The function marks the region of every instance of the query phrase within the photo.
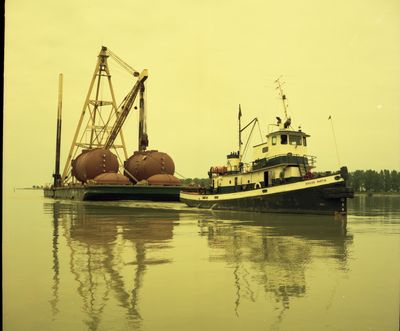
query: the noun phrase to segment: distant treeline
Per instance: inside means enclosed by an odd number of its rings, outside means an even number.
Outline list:
[[[374,170],[358,170],[349,173],[349,181],[348,185],[353,188],[357,192],[400,192],[400,171],[392,170],[380,170],[379,172]],[[210,185],[210,178],[187,178],[182,180],[183,185],[191,186],[195,186],[206,187]]]
[[[357,192],[400,192],[400,172],[393,170],[380,170],[379,172],[374,170],[357,170],[353,172],[349,173],[349,186],[353,188]]]

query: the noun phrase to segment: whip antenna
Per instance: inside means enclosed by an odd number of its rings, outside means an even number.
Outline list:
[[[338,165],[340,168],[340,164],[341,164],[338,150],[336,138],[334,129],[332,116],[330,115],[328,119],[329,120],[330,120],[332,132],[335,146],[336,153]]]

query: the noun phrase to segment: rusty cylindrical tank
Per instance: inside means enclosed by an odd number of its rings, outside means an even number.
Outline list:
[[[181,185],[181,183],[179,179],[172,175],[168,174],[157,174],[152,176],[147,179],[149,185],[153,185],[172,186],[177,186]]]
[[[124,174],[134,183],[136,183],[135,179],[137,179],[137,181],[146,180],[150,177],[157,174],[168,174],[173,175],[175,171],[175,167],[174,163],[172,159],[168,154],[154,150],[150,150],[148,151],[135,152],[132,156],[125,161],[124,166],[126,170]],[[135,178],[133,180],[132,176]]]
[[[94,180],[97,184],[101,184],[120,185],[124,185],[131,184],[128,178],[125,176],[119,173],[114,173],[106,172],[108,173],[103,173],[95,177]]]
[[[83,183],[88,181],[103,173],[117,173],[119,166],[118,161],[116,156],[108,150],[99,148],[95,149],[83,151],[79,156],[72,161],[72,175],[78,180]]]

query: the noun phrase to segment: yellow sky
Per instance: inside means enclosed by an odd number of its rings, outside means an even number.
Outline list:
[[[226,154],[237,149],[237,104],[242,105],[244,123],[257,116],[264,132],[277,115],[282,116],[282,108],[272,82],[283,74],[292,123],[311,135],[309,153],[317,156],[318,170],[333,170],[338,167],[331,127],[327,117],[332,115],[341,163],[348,165],[349,169],[400,169],[400,4],[399,0],[275,1],[235,0],[205,1],[159,1],[13,0],[6,2],[4,148],[4,177],[6,187],[18,187],[51,182],[54,163],[58,73],[64,73],[62,164],[66,157],[101,46],[105,45],[137,70],[149,69],[147,86],[149,147],[169,153],[174,159],[177,171],[187,177],[206,177],[209,166],[224,164]],[[131,114],[124,128],[130,152],[137,148],[137,114]],[[121,76],[122,72],[114,71],[113,76],[121,85],[113,84],[119,101],[128,90],[132,83]]]

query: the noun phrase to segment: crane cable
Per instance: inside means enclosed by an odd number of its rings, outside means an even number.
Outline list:
[[[120,58],[114,53],[111,50],[107,49],[107,52],[111,58],[123,68],[131,74],[136,77],[140,76],[139,75],[139,72],[133,68],[128,64]]]
[[[256,124],[257,122],[258,124],[258,119],[256,118],[255,120],[257,121],[254,122],[249,135],[244,149],[242,158],[244,158],[246,154],[249,141],[252,135],[254,128]]]

